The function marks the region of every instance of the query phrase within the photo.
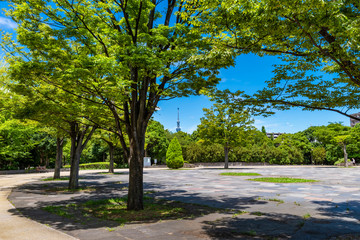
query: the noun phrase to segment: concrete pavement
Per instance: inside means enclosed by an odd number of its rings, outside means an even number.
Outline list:
[[[77,238],[86,240],[141,239],[172,240],[187,239],[308,239],[360,239],[360,168],[349,168],[301,166],[258,166],[256,167],[239,167],[226,170],[219,168],[209,168],[175,171],[160,169],[144,169],[144,190],[150,196],[157,198],[175,200],[233,210],[229,212],[213,213],[188,219],[171,220],[148,223],[120,225],[114,222],[99,221],[95,222],[91,220],[79,221],[57,216],[43,211],[41,207],[65,205],[71,203],[78,203],[92,199],[110,198],[126,195],[126,187],[128,183],[128,170],[115,170],[124,174],[116,175],[105,175],[90,171],[81,173],[80,185],[95,188],[97,191],[72,193],[53,193],[45,192],[43,188],[66,186],[67,182],[34,182],[14,189],[9,198],[23,215]],[[230,172],[254,172],[259,173],[266,177],[285,176],[320,180],[314,183],[280,184],[248,181],[246,179],[255,177],[220,176],[219,173]],[[245,214],[233,214],[244,210]]]

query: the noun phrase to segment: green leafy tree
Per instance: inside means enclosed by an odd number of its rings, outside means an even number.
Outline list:
[[[17,109],[13,106],[13,111],[16,118],[33,120],[44,126],[57,128],[53,134],[57,136],[57,159],[54,174],[54,178],[60,178],[60,173],[61,161],[64,138],[65,134],[70,138],[71,146],[70,158],[71,164],[69,185],[69,189],[74,189],[78,188],[79,166],[81,155],[91,137],[98,126],[89,120],[89,113],[94,113],[94,111],[88,111],[94,106],[85,105],[83,100],[51,85],[47,84],[40,84],[36,81],[37,77],[31,74],[25,75],[26,69],[21,72],[13,68],[15,63],[12,58],[8,71],[8,75],[2,78],[2,82],[11,95],[11,96],[18,100],[13,100]],[[26,83],[26,88],[23,87]]]
[[[311,147],[311,144],[306,137],[306,136],[301,133],[296,133],[294,134],[283,134],[278,137],[274,140],[274,144],[278,147],[284,152],[288,152],[288,157],[285,158],[289,159],[285,162],[288,164],[304,164],[307,159],[309,163],[310,161]],[[303,158],[307,155],[308,159]]]
[[[312,0],[297,1],[287,0],[266,0],[258,1],[242,0],[238,1],[226,0],[187,1],[189,11],[186,16],[197,24],[197,31],[203,31],[219,49],[232,50],[237,54],[246,54],[250,52],[261,56],[268,55],[275,55],[280,57],[283,63],[275,65],[275,77],[268,81],[266,87],[252,96],[244,95],[247,99],[249,104],[265,107],[264,111],[270,114],[274,113],[269,106],[283,110],[292,107],[297,107],[307,110],[329,110],[359,120],[357,116],[351,116],[350,110],[360,109],[359,95],[360,77],[359,49],[360,31],[358,23],[360,5],[358,0],[334,1]],[[240,99],[239,104],[244,104],[244,99]]]
[[[332,162],[334,162],[340,157],[335,155],[338,153],[339,155],[339,151],[337,146],[340,146],[343,154],[342,154],[345,162],[345,166],[348,166],[347,162],[348,154],[346,149],[347,145],[351,139],[349,135],[350,133],[351,128],[346,126],[344,126],[340,123],[330,123],[328,126],[324,127],[319,127],[315,130],[314,134],[318,140],[319,141],[326,146],[326,152],[327,154],[331,154],[330,156],[328,155],[328,156],[333,158]]]
[[[349,141],[349,137],[351,137],[348,135],[339,135],[334,137],[334,141],[340,145],[343,151],[344,157],[344,166],[347,167],[348,167],[348,160],[347,145]]]
[[[353,158],[357,160],[355,161],[359,161],[360,157],[360,124],[356,124],[352,129],[351,127],[350,134],[349,143],[347,146],[347,150],[349,154],[349,158]]]
[[[145,144],[146,148],[146,155],[159,160],[159,164],[161,161],[165,161],[166,157],[166,152],[169,145],[169,140],[167,139],[164,127],[160,122],[154,120],[150,120],[148,128],[147,128]]]
[[[184,163],[181,146],[179,142],[175,136],[171,141],[168,148],[166,155],[166,165],[170,168],[177,169],[183,167]]]
[[[232,98],[221,96],[219,97],[213,97],[213,101],[218,101],[209,109],[204,108],[204,116],[201,120],[199,127],[198,125],[199,136],[206,141],[214,143],[218,143],[222,145],[224,149],[224,155],[225,163],[224,168],[228,168],[229,154],[229,150],[234,147],[241,142],[241,136],[243,132],[251,128],[250,124],[254,122],[250,118],[250,114],[245,110],[236,107],[228,100]]]
[[[22,168],[26,163],[30,165],[35,163],[30,159],[32,158],[31,151],[33,149],[39,144],[39,139],[36,140],[32,138],[38,130],[36,122],[29,121],[23,122],[19,120],[13,119],[2,119],[0,126],[0,169],[17,169],[20,167]]]
[[[264,126],[262,126],[261,131],[262,133],[266,135],[266,130]]]
[[[29,80],[29,76],[37,76],[30,79],[39,85],[49,84],[98,106],[106,106],[111,113],[116,126],[120,141],[130,166],[130,174],[127,206],[129,210],[143,210],[143,159],[145,152],[145,135],[148,123],[156,108],[159,101],[198,93],[200,89],[213,87],[219,80],[216,76],[219,68],[233,64],[232,54],[221,51],[211,51],[212,47],[207,41],[202,41],[202,33],[190,32],[193,26],[180,17],[186,10],[182,1],[170,0],[165,4],[152,0],[128,1],[47,1],[43,0],[37,1],[12,0],[10,4],[14,7],[8,13],[18,25],[17,38],[21,46],[16,45],[15,49],[20,51],[23,46],[27,47],[27,51],[21,51],[8,61],[13,72],[21,73],[23,79]],[[10,36],[5,36],[3,44],[6,48],[13,45]],[[90,105],[86,103],[82,103],[83,108]]]
[[[324,161],[326,157],[326,149],[323,147],[318,146],[320,147],[315,147],[312,151],[312,161],[316,164],[322,164]]]
[[[99,138],[106,143],[108,147],[109,157],[109,173],[114,173],[114,162],[115,150],[117,146],[118,148],[119,143],[117,134],[112,132],[106,131],[105,132],[104,130],[100,132],[98,138]]]

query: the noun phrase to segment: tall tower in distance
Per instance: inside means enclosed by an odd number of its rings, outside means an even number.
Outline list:
[[[179,108],[177,108],[178,112],[178,116],[177,125],[176,132],[182,131],[181,130],[180,126],[179,113]]]

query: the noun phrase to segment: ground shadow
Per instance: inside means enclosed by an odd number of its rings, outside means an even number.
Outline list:
[[[80,204],[90,200],[96,200],[127,196],[127,182],[114,182],[110,177],[108,182],[98,180],[102,178],[87,178],[86,185],[95,189],[94,191],[69,193],[58,191],[48,192],[47,189],[67,187],[67,182],[62,181],[56,182],[37,182],[29,184],[13,189],[13,193],[9,196],[9,200],[15,205],[16,209],[9,210],[12,214],[26,217],[41,223],[49,225],[55,228],[66,232],[70,231],[96,229],[103,227],[109,228],[119,226],[119,222],[107,221],[88,216],[84,217],[76,216],[81,214],[74,213],[75,216],[69,218],[52,214],[44,210],[45,207],[52,206],[65,206],[71,204]],[[144,191],[146,195],[158,199],[163,199],[193,204],[198,204],[210,207],[208,210],[200,211],[194,211],[192,219],[211,213],[219,211],[224,211],[225,208],[233,208],[241,209],[243,205],[250,204],[267,204],[267,201],[257,200],[257,196],[249,198],[235,198],[225,197],[221,199],[217,199],[203,196],[197,193],[190,193],[183,190],[168,190],[166,186],[160,184],[150,183],[144,183]],[[146,221],[146,223],[152,223],[157,221]]]
[[[329,217],[348,218],[352,218],[358,220],[356,221],[360,221],[360,202],[358,201],[353,200],[351,201],[341,202],[319,201],[314,201],[312,202],[319,205],[320,206],[316,209],[323,215]]]
[[[321,239],[325,239],[346,234],[360,233],[359,217],[360,213],[360,202],[354,201],[337,203],[322,201],[312,202],[319,205],[318,210],[325,218],[310,217],[306,219],[302,216],[280,213],[252,213],[238,214],[239,211],[246,211],[250,205],[260,205],[266,208],[269,201],[260,200],[259,196],[243,197],[215,196],[211,197],[203,193],[191,192],[184,190],[169,190],[169,186],[158,183],[144,182],[144,191],[148,196],[161,199],[165,199],[195,204],[201,204],[220,209],[236,209],[214,221],[203,221],[201,230],[212,239]],[[56,191],[47,193],[45,189],[56,188],[62,188],[67,186],[67,181],[51,182],[36,182],[15,188],[9,198],[16,208],[9,211],[13,214],[29,218],[65,232],[97,232],[109,235],[111,240],[117,238],[115,233],[100,228],[111,228],[119,226],[119,222],[108,221],[75,213],[75,217],[69,218],[52,214],[42,209],[48,206],[63,206],[69,204],[79,204],[89,200],[105,199],[126,196],[128,183],[119,175],[115,176],[85,174],[79,183],[94,190],[93,191],[69,193]],[[192,216],[193,220],[201,217],[209,212]],[[147,221],[146,223],[153,223],[156,221]],[[112,239],[110,234],[114,234]]]
[[[203,229],[207,235],[216,240],[231,239],[307,239],[311,240],[322,239],[360,239],[360,235],[359,234],[360,228],[358,223],[347,219],[339,218],[330,218],[326,220],[322,218],[316,218],[310,217],[306,219],[302,216],[288,214],[274,213],[249,213],[233,217],[227,217],[214,221],[204,222]],[[345,235],[350,238],[340,238]]]

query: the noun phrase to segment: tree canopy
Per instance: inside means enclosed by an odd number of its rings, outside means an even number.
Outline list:
[[[244,94],[249,104],[253,104],[263,107],[266,113],[274,113],[267,107],[271,107],[283,110],[292,107],[299,107],[305,110],[330,110],[360,120],[355,116],[351,116],[351,110],[359,109],[360,64],[359,60],[360,54],[359,50],[360,30],[359,26],[360,6],[358,1],[350,0],[325,1],[319,0],[291,1],[269,0],[257,1],[241,0],[236,2],[229,0],[212,0],[208,1],[191,1],[188,6],[190,10],[187,16],[199,26],[198,31],[206,32],[213,43],[221,49],[233,50],[235,54],[242,54],[253,53],[261,56],[268,55],[275,55],[280,57],[284,63],[276,65],[274,70],[275,76],[267,81],[267,87],[252,96]],[[238,104],[244,104],[244,98]]]
[[[5,36],[3,44],[6,48],[12,47],[9,51],[12,55],[7,58],[11,77],[21,82],[25,90],[27,85],[45,87],[49,85],[87,102],[76,106],[88,108],[88,112],[94,112],[94,108],[105,106],[113,117],[122,146],[130,164],[130,175],[128,201],[128,209],[139,210],[143,208],[143,196],[142,171],[146,130],[148,123],[160,100],[196,94],[203,88],[212,88],[219,80],[216,76],[220,68],[233,63],[232,55],[211,51],[212,47],[209,42],[203,40],[201,33],[191,32],[192,25],[185,22],[180,16],[185,10],[182,1],[170,0],[166,3],[161,1],[151,0],[125,1],[36,1],[14,0],[10,2],[12,8],[8,13],[19,26],[17,30],[17,43],[13,43],[10,36]],[[125,145],[127,137],[129,146]]]

